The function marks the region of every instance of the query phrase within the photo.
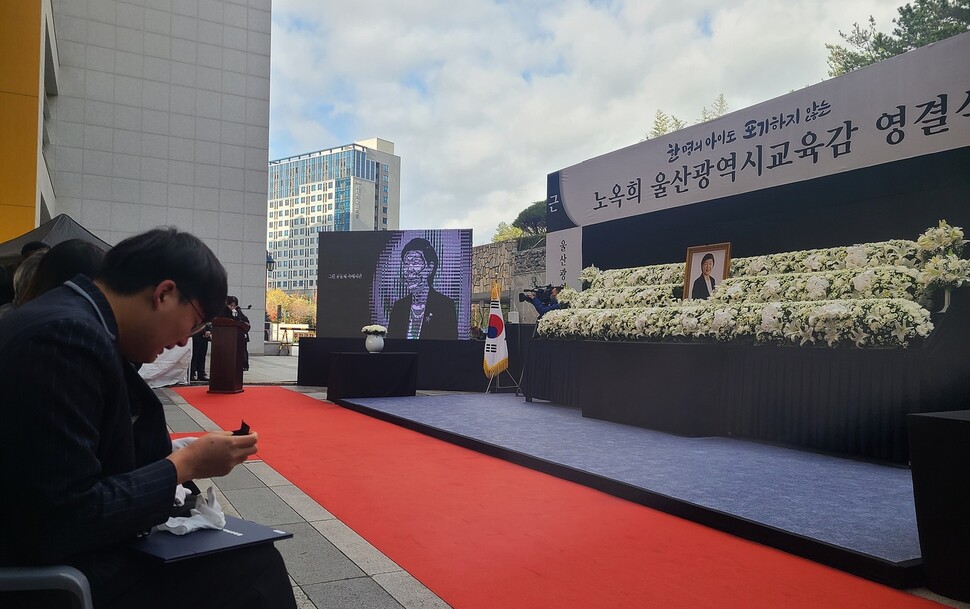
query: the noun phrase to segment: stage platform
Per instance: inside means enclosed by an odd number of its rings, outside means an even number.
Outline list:
[[[579,409],[535,401],[527,404],[522,396],[507,394],[449,394],[394,398],[355,398],[337,401],[340,405],[426,434],[595,489],[897,588],[913,588],[924,584],[910,471],[906,467],[841,458],[823,454],[725,437],[686,437],[584,417]]]

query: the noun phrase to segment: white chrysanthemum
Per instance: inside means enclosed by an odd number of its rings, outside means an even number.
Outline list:
[[[745,291],[743,286],[740,282],[729,285],[724,294],[728,299],[740,299],[743,295]]]
[[[733,323],[733,311],[730,309],[719,309],[714,312],[710,323],[712,328],[718,331],[720,331],[730,327]]]
[[[865,294],[871,292],[876,276],[876,275],[872,268],[861,273],[853,278],[852,281],[853,286],[856,291]]]
[[[854,246],[846,249],[845,267],[850,269],[863,268],[868,265],[868,259],[865,248],[861,246]]]
[[[814,276],[809,278],[806,284],[806,295],[811,299],[821,299],[826,296],[829,285],[829,281],[821,277]]]

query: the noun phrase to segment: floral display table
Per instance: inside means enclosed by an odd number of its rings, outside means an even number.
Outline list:
[[[612,270],[586,269],[582,275],[589,288],[581,292],[564,290],[558,299],[571,307],[543,315],[528,352],[523,386],[527,399],[537,398],[582,408],[585,416],[691,436],[737,436],[832,452],[905,463],[908,458],[906,414],[965,408],[965,396],[970,394],[970,298],[961,287],[970,275],[968,261],[960,257],[964,243],[962,230],[942,222],[913,241],[899,240],[731,260],[731,274],[707,301],[682,301],[677,292],[683,281],[684,263]]]

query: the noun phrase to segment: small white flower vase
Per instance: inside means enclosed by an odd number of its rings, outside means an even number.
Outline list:
[[[365,347],[368,352],[377,353],[381,351],[384,347],[384,339],[383,335],[375,334],[367,334],[365,340]]]

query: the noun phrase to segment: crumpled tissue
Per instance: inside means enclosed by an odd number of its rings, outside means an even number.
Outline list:
[[[171,517],[164,523],[157,525],[154,530],[167,532],[177,535],[183,535],[201,529],[223,529],[226,523],[225,516],[221,507],[214,494],[214,487],[210,486],[207,490],[205,496],[198,496],[196,503],[196,507],[190,510],[190,517]]]

